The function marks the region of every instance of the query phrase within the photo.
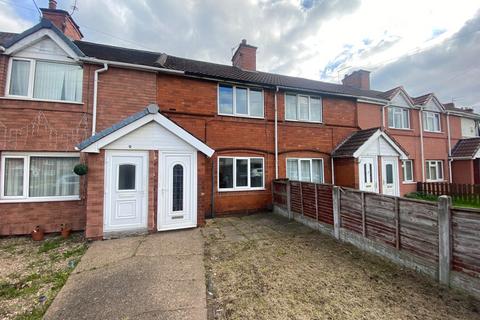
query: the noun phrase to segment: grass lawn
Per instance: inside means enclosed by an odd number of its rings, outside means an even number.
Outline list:
[[[458,198],[454,198],[452,197],[453,206],[459,207],[470,208],[480,209],[480,203],[477,203],[468,201]],[[405,197],[410,198],[422,200],[432,201],[437,202],[438,200],[438,196],[419,193],[420,192],[411,192],[413,193],[406,194]]]
[[[443,288],[426,276],[393,264],[377,256],[365,253],[349,245],[340,242],[300,224],[267,213],[241,217],[220,218],[208,221],[206,227],[202,229],[205,239],[205,260],[207,280],[209,319],[249,320],[314,319],[350,320],[419,319],[456,319],[461,320],[480,319],[480,301],[457,291]]]
[[[49,236],[42,242],[33,242],[30,237],[13,237],[0,239],[0,319],[41,319],[46,310],[66,281],[69,275],[87,249],[87,245],[81,233],[73,233],[69,239],[65,240],[59,236]]]

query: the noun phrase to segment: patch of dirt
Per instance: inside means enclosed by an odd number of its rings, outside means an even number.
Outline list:
[[[30,237],[0,238],[0,319],[41,319],[46,310],[66,281],[69,275],[85,252],[88,246],[81,233],[73,233],[70,238],[65,240],[59,236],[49,236],[42,242],[33,242]]]
[[[266,214],[241,218],[223,218],[208,221],[203,233],[206,239],[205,258],[209,296],[209,319],[395,319],[480,319],[480,302],[459,292],[443,288],[425,276],[397,266],[379,257],[364,253],[352,246],[338,242],[315,231],[306,231],[297,223],[272,217],[270,222],[266,218],[270,216]],[[242,234],[247,240],[239,240],[238,234]]]

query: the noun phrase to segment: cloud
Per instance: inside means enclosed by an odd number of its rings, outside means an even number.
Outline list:
[[[14,8],[5,4],[1,5],[0,16],[0,30],[7,32],[21,32],[30,27],[32,24],[30,21],[26,20],[17,13]]]
[[[404,85],[406,89],[411,95],[416,96],[430,92],[434,92],[441,101],[448,102],[455,101],[457,105],[466,106],[476,106],[480,112],[480,65],[479,61],[480,53],[480,10],[471,20],[467,21],[463,27],[456,33],[442,42],[428,49],[415,54],[403,57],[372,72],[372,86],[383,91],[399,85]]]

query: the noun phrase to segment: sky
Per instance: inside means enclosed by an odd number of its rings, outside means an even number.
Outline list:
[[[234,49],[242,39],[247,39],[248,43],[257,46],[257,66],[258,70],[339,83],[344,75],[359,69],[371,70],[371,88],[383,91],[402,85],[412,97],[432,92],[443,102],[455,102],[457,106],[473,107],[480,113],[480,0],[401,0],[222,0],[58,0],[58,8],[71,12],[75,2],[77,8],[72,15],[85,36],[84,40],[160,52],[193,59],[229,64]],[[38,22],[39,16],[33,0],[0,0],[0,31],[20,32]],[[49,0],[34,0],[39,7],[47,7]]]

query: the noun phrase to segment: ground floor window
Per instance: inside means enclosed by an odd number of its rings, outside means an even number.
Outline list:
[[[426,163],[426,171],[427,181],[443,181],[443,161],[441,160],[428,160]]]
[[[254,157],[218,157],[218,189],[221,191],[234,191],[245,190],[264,189],[264,158]]]
[[[411,160],[404,160],[403,163],[403,178],[404,182],[412,182],[414,181],[413,168],[413,161]]]
[[[303,181],[307,182],[322,183],[324,182],[324,170],[323,159],[299,158],[287,158],[287,179]]]
[[[2,155],[1,161],[1,199],[37,199],[41,198],[50,199],[74,197],[78,198],[79,194],[79,177],[73,171],[74,166],[79,163],[79,156],[65,153],[39,154],[10,153]]]

